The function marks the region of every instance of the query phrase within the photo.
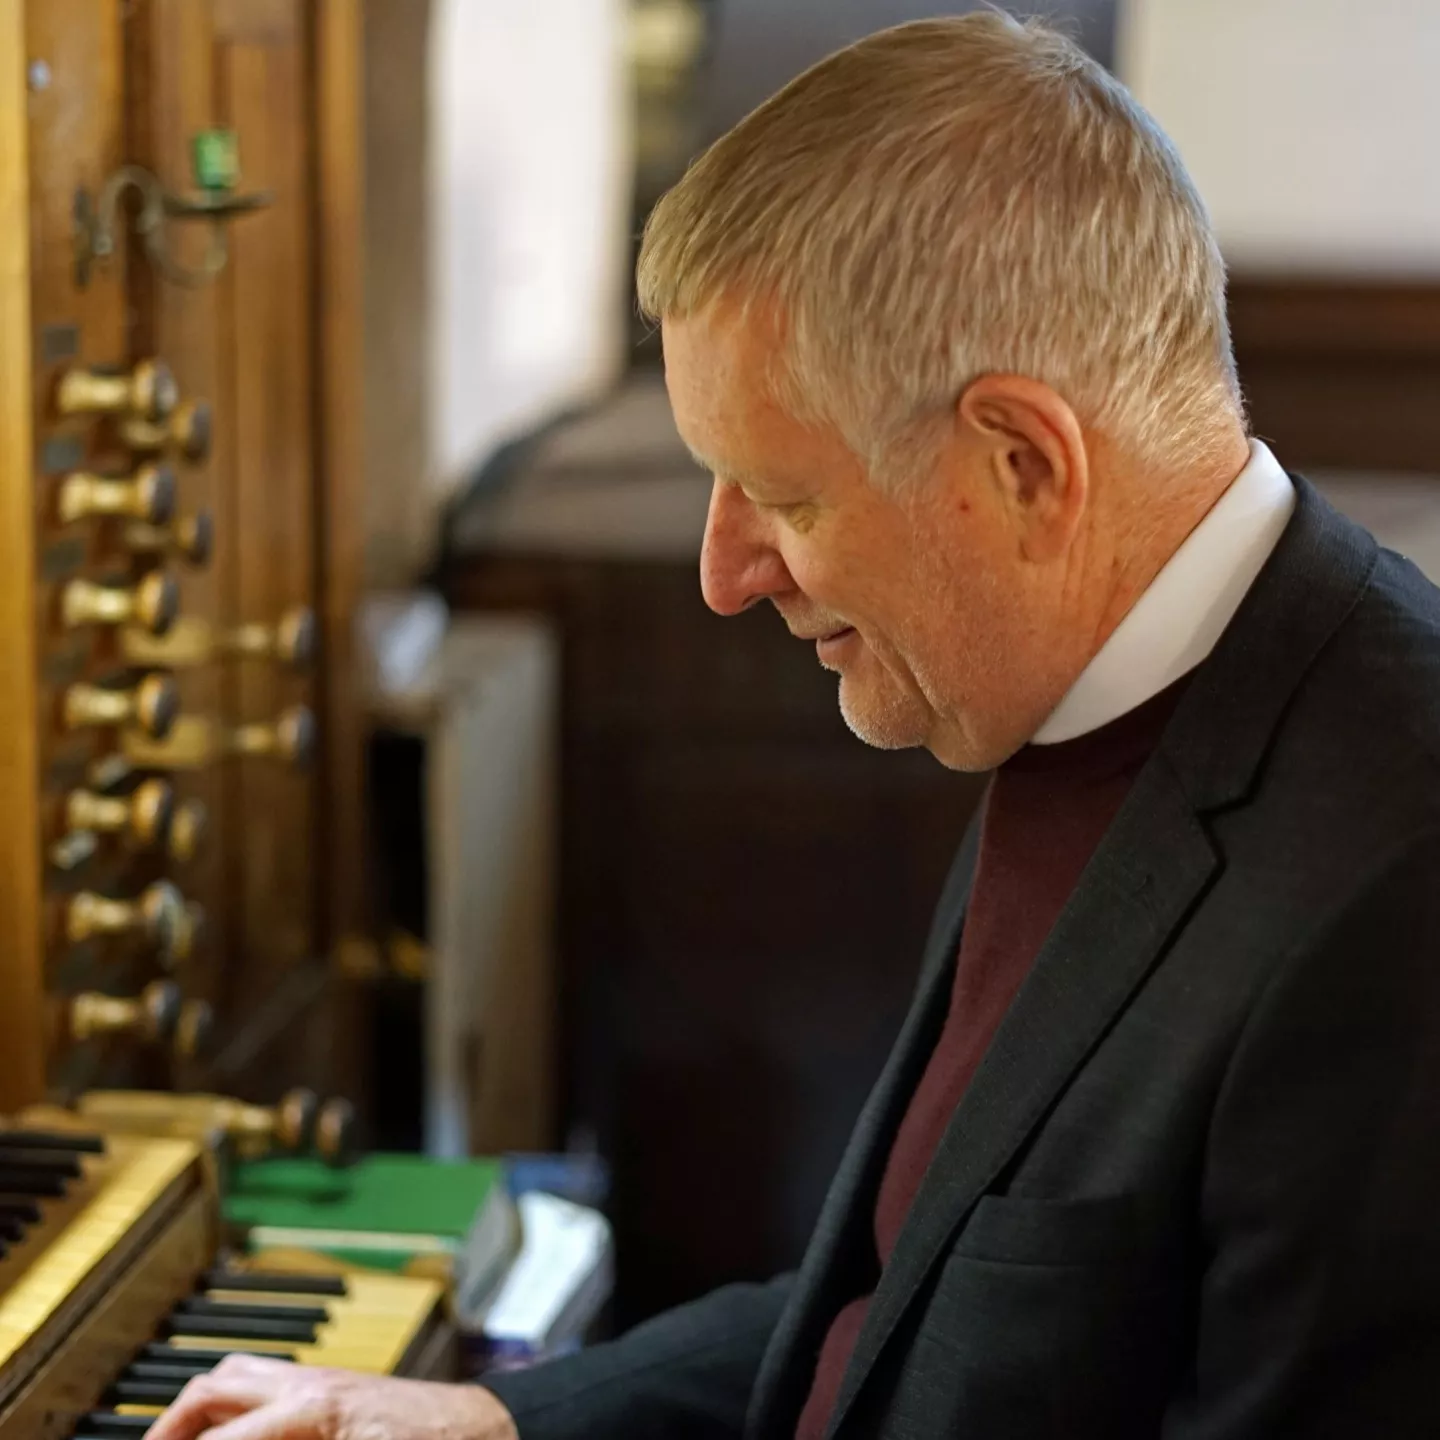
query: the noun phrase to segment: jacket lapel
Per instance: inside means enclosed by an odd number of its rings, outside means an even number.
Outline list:
[[[978,817],[970,826],[946,880],[926,948],[916,995],[886,1064],[861,1113],[819,1217],[788,1304],[768,1348],[754,1389],[746,1436],[793,1436],[795,1424],[809,1394],[816,1353],[836,1312],[874,1281],[874,1274],[860,1271],[858,1257],[873,1256],[873,1241],[869,1238],[877,1189],[900,1119],[938,1038],[947,1011],[957,952],[978,848],[980,824]]]
[[[1039,954],[944,1135],[870,1306],[826,1433],[837,1433],[890,1337],[980,1196],[994,1182],[1125,1007],[1220,867],[1201,817],[1204,811],[1241,799],[1257,773],[1274,729],[1313,659],[1358,600],[1375,561],[1375,542],[1333,512],[1304,481],[1297,481],[1298,508],[1279,545],[1211,658],[1196,674],[1155,754],[1145,766]]]
[[[986,1053],[932,1160],[872,1302],[838,1398],[828,1434],[834,1434],[892,1332],[966,1216],[1086,1058],[1159,956],[1167,939],[1218,867],[1214,851],[1168,767],[1152,761],[1144,770],[1054,928]]]

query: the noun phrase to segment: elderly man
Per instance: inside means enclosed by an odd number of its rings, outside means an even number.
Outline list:
[[[912,1010],[856,1130],[798,1275],[720,1292],[578,1357],[470,1390],[318,1374],[238,1359],[191,1385],[154,1440],[411,1437],[415,1440],[642,1440],[657,1437],[1259,1440],[1263,1437],[1434,1437],[1440,1425],[1440,598],[1415,570],[1338,516],[1247,432],[1228,339],[1222,264],[1201,203],[1164,136],[1119,85],[1055,33],[988,14],[901,27],[835,55],[793,83],[714,147],[655,211],[640,264],[641,299],[663,322],[669,391],[680,432],[715,479],[701,567],[706,600],[726,615],[767,600],[838,681],[844,718],[871,745],[927,747],[944,765],[996,774],[942,896]]]

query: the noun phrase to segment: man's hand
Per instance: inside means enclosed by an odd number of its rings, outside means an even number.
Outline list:
[[[510,1414],[495,1396],[476,1386],[438,1384],[359,1374],[244,1356],[230,1356],[209,1373],[192,1380],[148,1433],[147,1440],[195,1440],[204,1433],[211,1440],[519,1440]]]

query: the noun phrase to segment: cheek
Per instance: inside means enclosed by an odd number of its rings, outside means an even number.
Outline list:
[[[856,532],[856,522],[824,516],[805,532],[787,523],[776,536],[777,547],[797,586],[817,602],[871,608],[884,603],[887,593],[897,589],[895,577],[905,573],[906,565],[894,559],[896,547],[889,536]]]
[[[890,613],[886,636],[923,692],[937,703],[966,694],[978,683],[981,675],[1003,661],[1007,641],[1001,613],[1003,602],[994,576],[980,567],[957,563],[953,557],[930,554],[918,557],[903,593]]]
[[[787,572],[798,590],[813,603],[821,605],[839,605],[847,591],[853,593],[858,571],[837,562],[837,558],[823,548],[806,543],[805,537],[791,533],[780,537],[777,549]]]

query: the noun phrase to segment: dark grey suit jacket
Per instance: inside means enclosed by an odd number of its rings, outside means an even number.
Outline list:
[[[973,835],[957,861],[939,907],[913,1008],[855,1131],[798,1275],[767,1286],[729,1288],[576,1358],[495,1383],[527,1440],[791,1436],[833,1314],[855,1294],[876,1290],[831,1426],[831,1435],[980,1440],[1277,1440],[1396,1440],[1440,1436],[1440,591],[1297,481],[1300,501],[1276,551],[1209,660],[1200,669],[1050,936],[944,1136],[885,1274],[873,1274],[872,1206],[889,1145],[943,1019],[970,880]]]

